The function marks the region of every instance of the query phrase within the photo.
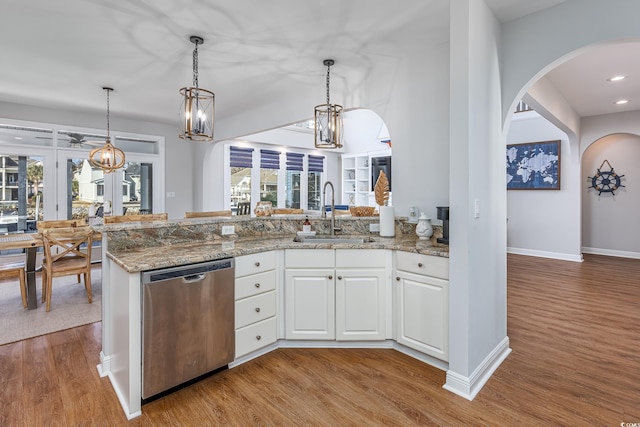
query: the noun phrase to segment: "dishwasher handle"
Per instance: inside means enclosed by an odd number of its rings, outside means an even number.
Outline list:
[[[204,274],[196,274],[182,277],[182,282],[185,283],[193,283],[198,282],[204,280],[207,274],[203,273]]]

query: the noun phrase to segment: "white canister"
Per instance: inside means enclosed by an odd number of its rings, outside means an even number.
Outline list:
[[[418,219],[418,223],[416,227],[416,232],[417,236],[421,239],[429,239],[433,234],[433,230],[431,222],[431,219],[426,216],[423,212]]]
[[[380,230],[380,237],[395,237],[395,223],[394,206],[379,206]]]

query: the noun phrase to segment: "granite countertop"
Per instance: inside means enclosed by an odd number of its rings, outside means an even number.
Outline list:
[[[294,236],[290,235],[275,235],[269,238],[261,237],[240,237],[232,236],[217,240],[147,247],[117,251],[108,251],[107,256],[124,270],[131,273],[196,263],[280,249],[383,249],[398,250],[435,256],[448,257],[449,253],[449,246],[436,243],[432,240],[420,240],[414,235],[402,234],[392,238],[380,237],[376,235],[363,237],[373,237],[373,242],[359,243],[304,243],[294,242]]]

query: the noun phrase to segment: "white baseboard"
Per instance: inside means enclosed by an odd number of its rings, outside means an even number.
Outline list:
[[[109,372],[108,377],[110,381],[120,403],[123,410],[128,420],[138,417],[142,415],[141,409],[135,412],[131,412],[127,401],[117,384],[113,377],[111,372]]]
[[[447,371],[446,382],[443,388],[458,395],[472,401],[495,371],[506,358],[511,351],[509,347],[509,338],[505,337],[475,370],[468,378],[450,370]]]
[[[623,251],[617,250],[604,249],[587,247],[581,247],[583,253],[609,256],[622,257],[627,258],[640,259],[640,253],[636,252]]]
[[[97,369],[100,377],[104,377],[107,376],[111,369],[110,370],[111,362],[111,357],[109,356],[105,356],[103,352],[101,350],[100,355],[100,359],[101,363],[97,365]]]
[[[582,254],[570,254],[536,250],[519,248],[507,247],[507,253],[522,255],[556,259],[560,260],[564,260],[578,262],[583,262]]]

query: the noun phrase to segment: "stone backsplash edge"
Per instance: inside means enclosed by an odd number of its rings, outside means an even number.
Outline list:
[[[124,226],[104,226],[96,228],[107,235],[108,250],[117,252],[139,248],[158,247],[169,245],[191,243],[198,241],[203,242],[211,242],[239,238],[255,238],[288,235],[295,236],[296,232],[301,231],[304,218],[287,218],[260,217],[256,218],[227,218],[191,220],[180,220],[160,222],[128,224]],[[341,228],[339,235],[377,235],[377,232],[370,232],[370,225],[379,223],[378,217],[344,218],[337,217],[335,226]],[[311,228],[318,235],[330,235],[330,219],[310,218]],[[416,224],[407,222],[406,218],[396,217],[396,234],[411,234],[415,233]],[[222,236],[222,226],[234,226],[234,234]],[[442,227],[434,225],[434,235],[432,239],[442,236]]]

